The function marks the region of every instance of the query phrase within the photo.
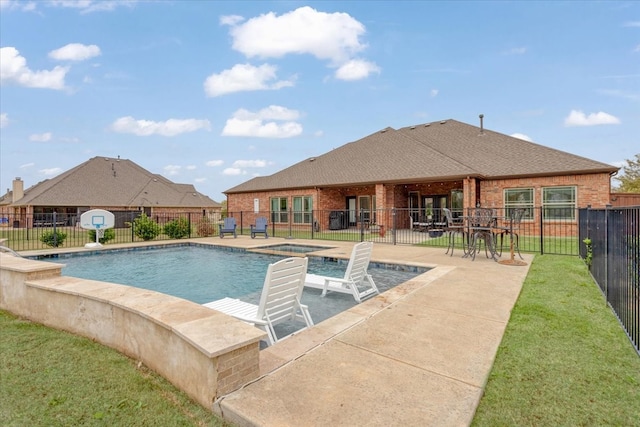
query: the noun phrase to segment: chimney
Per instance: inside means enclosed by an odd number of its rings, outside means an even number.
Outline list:
[[[482,114],[479,115],[480,121],[480,133],[482,136],[483,132],[483,121],[484,115]]]
[[[24,184],[20,177],[16,177],[13,181],[13,184],[12,203],[15,203],[24,197]]]

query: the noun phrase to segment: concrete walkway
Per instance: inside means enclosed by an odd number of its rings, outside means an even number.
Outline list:
[[[453,257],[444,254],[444,249],[375,244],[373,261],[432,266],[436,268],[389,291],[262,351],[260,355],[261,378],[237,391],[218,400],[213,409],[230,422],[242,426],[464,426],[471,424],[506,326],[533,257],[525,255],[526,266],[510,266],[497,263],[480,254],[475,261],[464,259],[458,251]],[[211,243],[246,247],[280,243],[282,239],[254,240],[241,236],[237,239],[217,239]],[[330,242],[336,248],[325,251],[323,255],[348,258],[353,243]],[[319,241],[294,240],[285,242],[317,245]]]

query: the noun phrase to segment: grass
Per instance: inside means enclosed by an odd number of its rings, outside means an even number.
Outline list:
[[[87,339],[22,320],[0,310],[0,329],[1,333],[0,352],[0,426],[69,426],[73,425],[96,426],[227,426],[210,411],[196,403],[161,377],[117,352]]]
[[[602,295],[583,262],[574,256],[536,256],[524,285],[522,292],[513,311],[486,387],[485,393],[477,410],[473,426],[640,426],[640,359],[611,310],[606,305]]]
[[[535,258],[513,311],[482,398],[473,421],[474,426],[640,426],[640,359],[594,283],[584,263],[578,257],[543,255]],[[0,379],[0,426],[108,425],[113,426],[225,426],[220,420],[155,374],[116,352],[86,339],[20,320],[0,311]]]

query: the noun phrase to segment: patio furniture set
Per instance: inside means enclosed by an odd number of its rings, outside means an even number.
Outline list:
[[[452,256],[457,241],[456,236],[460,234],[462,243],[463,257],[474,260],[479,251],[484,247],[485,255],[495,261],[502,256],[504,241],[505,237],[509,237],[510,260],[501,260],[502,264],[522,265],[513,258],[516,250],[521,260],[523,258],[519,249],[519,234],[520,224],[525,213],[525,209],[512,209],[507,217],[501,217],[497,216],[494,209],[486,208],[476,208],[470,211],[470,215],[454,218],[449,208],[442,208],[447,222],[444,231],[448,233],[448,244],[446,254],[450,251]],[[501,243],[498,245],[498,238]]]

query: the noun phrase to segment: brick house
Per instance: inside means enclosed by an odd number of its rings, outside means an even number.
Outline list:
[[[405,210],[409,213],[393,220],[397,228],[409,227],[411,222],[447,207],[460,214],[467,208],[478,206],[502,208],[528,207],[527,220],[534,221],[535,207],[542,207],[546,221],[575,222],[575,209],[584,206],[603,207],[610,202],[611,176],[618,171],[616,167],[482,128],[482,115],[479,127],[452,120],[446,120],[396,129],[387,128],[318,156],[309,158],[269,176],[257,177],[225,191],[229,215],[235,212],[269,214],[271,222],[277,225],[290,221],[287,212],[294,212],[292,220],[295,225],[316,223],[316,227],[329,228],[332,220],[326,211],[343,211],[347,217],[345,226],[357,226],[360,220],[389,227],[389,216],[381,213],[390,209]]]
[[[118,227],[118,217],[130,218],[132,214],[144,213],[148,216],[160,215],[164,217],[171,213],[182,214],[188,213],[217,220],[220,216],[221,204],[198,192],[192,184],[177,184],[159,175],[151,173],[130,160],[117,158],[95,157],[53,178],[41,182],[25,190],[23,181],[17,177],[13,182],[13,188],[0,198],[0,216],[6,225],[17,227],[30,227],[49,224],[54,211],[63,223],[58,225],[73,225],[83,212],[93,209],[105,209],[113,212],[116,216],[116,227]]]

